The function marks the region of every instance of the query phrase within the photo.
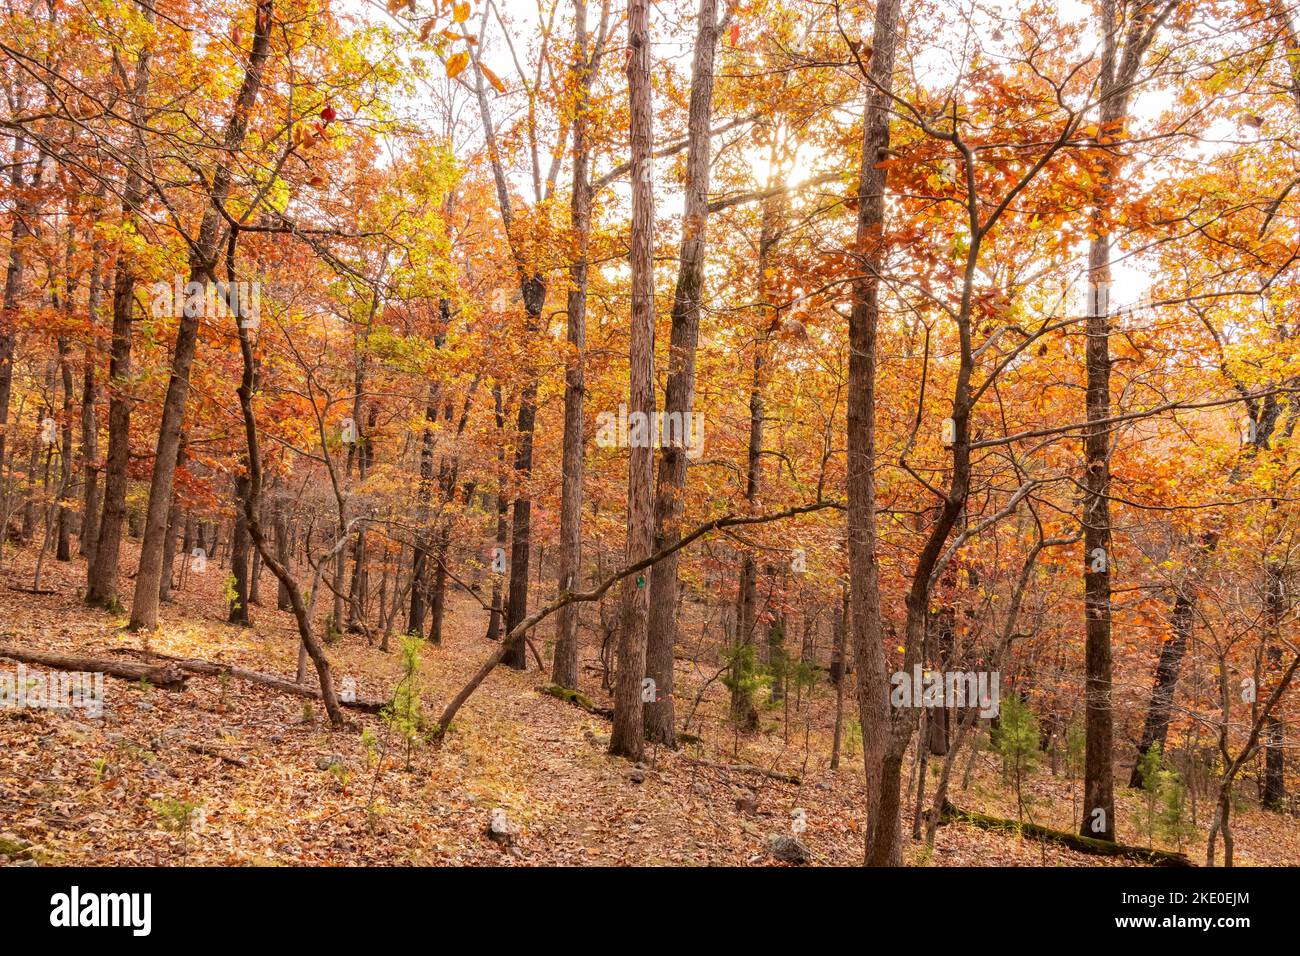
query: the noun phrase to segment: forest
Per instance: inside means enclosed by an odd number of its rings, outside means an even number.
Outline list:
[[[1279,867],[1300,859],[1300,7],[1290,0],[3,0],[0,45],[0,864],[19,867],[470,866]]]

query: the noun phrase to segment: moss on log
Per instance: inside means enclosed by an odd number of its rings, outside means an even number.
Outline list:
[[[1117,843],[1054,829],[1036,824],[1001,818],[962,809],[946,802],[940,817],[940,825],[956,821],[988,830],[1014,833],[1031,838],[1059,844],[1083,853],[1132,859],[1155,866],[1180,867],[1196,866],[1185,854]]]
[[[551,684],[538,688],[539,692],[573,704],[588,713],[612,720],[612,709],[595,706],[589,697],[576,690],[565,688],[555,684]]]

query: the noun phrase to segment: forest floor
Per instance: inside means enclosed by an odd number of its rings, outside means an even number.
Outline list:
[[[408,756],[379,717],[353,712],[351,729],[331,732],[321,705],[250,683],[191,675],[184,690],[170,691],[107,676],[103,716],[35,709],[0,709],[0,852],[48,865],[770,865],[767,835],[789,833],[792,810],[803,808],[808,824],[802,837],[816,865],[858,865],[863,854],[860,753],[846,753],[839,771],[828,770],[835,693],[824,682],[791,713],[788,743],[781,709],[764,709],[762,731],[737,738],[727,727],[725,689],[715,680],[702,696],[690,731],[703,738],[676,751],[649,750],[643,769],[605,754],[609,722],[538,691],[547,682],[530,656],[527,672],[498,668],[465,706],[441,749],[418,745]],[[228,663],[293,678],[298,642],[290,615],[273,610],[275,583],[268,571],[261,584],[272,605],[254,606],[252,629],[225,624],[224,571],[210,568],[163,608],[163,625],[148,638],[151,651]],[[7,547],[0,596],[0,640],[94,657],[143,646],[143,635],[124,631],[125,619],[83,606],[84,562],[46,562],[42,585],[56,594],[28,594],[34,555]],[[906,859],[912,865],[1134,865],[958,824],[940,827],[934,851],[909,842]],[[421,647],[420,694],[429,721],[494,648],[484,636],[487,613],[460,590],[451,599],[443,645]],[[1244,804],[1232,818],[1238,865],[1300,864],[1300,821]],[[397,641],[387,655],[350,634],[327,648],[337,681],[351,675],[361,697],[386,697],[401,675]],[[1002,783],[995,756],[980,754],[969,789],[960,789],[965,756],[954,769],[952,801],[966,809],[1015,818],[1015,795]],[[1043,769],[1028,783],[1034,821],[1072,831],[1078,784]],[[716,667],[679,661],[679,723]],[[513,848],[504,848],[485,836],[491,810],[499,806],[521,830]],[[1134,825],[1141,795],[1118,790],[1119,838],[1144,844]],[[170,799],[202,808],[202,826],[171,828],[164,807]],[[603,705],[596,646],[582,648],[584,690]],[[1197,834],[1184,848],[1194,862],[1203,860],[1208,807],[1201,806]],[[740,763],[799,776],[798,785],[719,765]],[[536,642],[545,653],[552,628],[544,624]],[[134,567],[134,541],[123,554],[126,567]],[[16,671],[17,663],[0,658],[0,671]],[[212,753],[234,755],[243,767]]]

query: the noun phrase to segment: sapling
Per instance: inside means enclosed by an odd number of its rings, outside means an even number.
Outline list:
[[[1142,782],[1143,801],[1137,815],[1138,829],[1145,834],[1149,846],[1154,842],[1155,822],[1161,782],[1161,774],[1165,772],[1162,748],[1159,742],[1153,742],[1148,749],[1140,754],[1138,761],[1138,774]]]
[[[1155,819],[1157,830],[1164,839],[1175,843],[1176,848],[1181,851],[1185,841],[1194,835],[1196,827],[1187,819],[1187,790],[1176,771],[1166,769],[1160,772],[1158,789],[1160,796],[1160,804]]]
[[[405,742],[406,756],[406,769],[410,771],[412,751],[421,738],[424,727],[421,698],[416,684],[420,663],[419,658],[420,638],[403,637],[401,641],[402,663],[402,675],[394,690],[392,701],[380,712],[386,726]]]
[[[1038,760],[1040,732],[1037,716],[1013,693],[1003,701],[995,744],[996,751],[1001,758],[1004,778],[1013,785],[1016,796],[1018,821],[1023,823],[1028,802],[1023,790],[1023,784],[1032,773]]]
[[[165,832],[172,833],[180,837],[182,859],[187,858],[188,848],[188,836],[193,826],[194,814],[199,808],[199,804],[170,797],[158,800],[150,801],[150,805],[160,826]]]

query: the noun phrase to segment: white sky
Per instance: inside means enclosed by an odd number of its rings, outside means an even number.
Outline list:
[[[652,4],[652,55],[658,60],[671,59],[682,76],[689,72],[694,28],[690,18],[677,21],[678,4]],[[1130,261],[1121,257],[1114,262],[1110,305],[1113,310],[1136,302],[1151,283],[1150,276]],[[333,0],[336,12],[371,22],[394,19],[387,14],[381,0]],[[786,181],[800,181],[832,167],[814,146],[802,147]],[[490,23],[483,53],[485,63],[498,66],[497,72],[508,76],[513,70],[497,24]],[[995,16],[1014,18],[1023,0],[980,0],[976,22],[991,26]],[[537,22],[538,0],[494,0],[507,19],[526,24]],[[1154,117],[1167,103],[1162,95],[1139,91],[1132,111],[1140,117]],[[664,218],[681,212],[680,190],[656,188],[657,214]],[[1083,22],[1090,16],[1090,6],[1077,0],[1058,0],[1058,15],[1069,22]],[[925,51],[917,62],[940,77],[952,70],[951,61],[945,61],[946,50]],[[461,118],[474,142],[479,138],[477,111],[468,100]],[[398,105],[414,114],[429,116],[428,105],[417,96],[413,102]],[[766,160],[757,150],[752,158],[756,180],[765,178]],[[517,170],[516,182],[524,194],[532,193],[528,171]],[[474,0],[468,32],[476,33],[482,0]],[[589,0],[589,24],[593,29],[599,12],[599,0]],[[515,36],[516,48],[522,58],[527,54]],[[617,11],[627,0],[613,0]],[[972,7],[970,0],[961,0],[963,6]],[[597,164],[597,175],[606,167]]]

